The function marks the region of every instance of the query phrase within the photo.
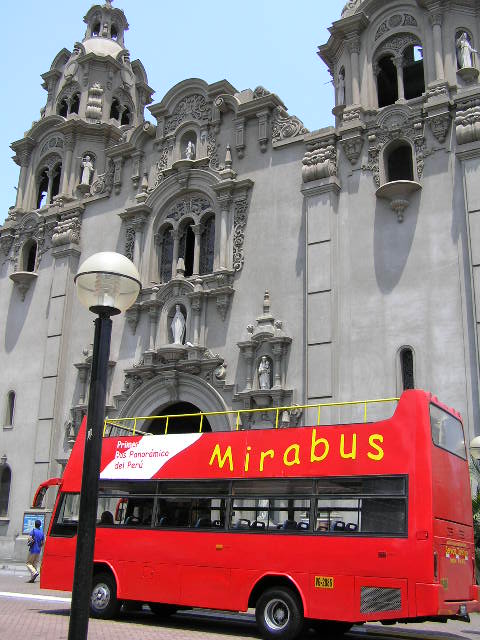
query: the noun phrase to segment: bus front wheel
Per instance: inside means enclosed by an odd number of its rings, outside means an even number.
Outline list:
[[[292,590],[284,587],[275,587],[266,590],[258,599],[256,607],[256,619],[259,630],[263,638],[267,640],[275,639],[280,640],[293,640],[299,636],[304,626],[304,620],[302,607],[298,597]]]
[[[91,613],[92,617],[107,619],[116,617],[119,612],[121,603],[118,601],[116,593],[116,583],[113,577],[107,573],[98,573],[93,576],[91,599]]]

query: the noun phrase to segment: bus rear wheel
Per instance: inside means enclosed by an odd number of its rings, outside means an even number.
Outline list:
[[[116,593],[116,583],[113,577],[107,573],[98,573],[93,576],[90,608],[92,617],[106,619],[114,618],[118,615],[121,603],[118,601]]]
[[[259,630],[263,638],[267,640],[275,639],[280,640],[293,640],[299,636],[302,631],[304,624],[304,620],[302,607],[298,597],[292,590],[284,587],[275,587],[266,590],[258,599],[256,607],[256,619]]]

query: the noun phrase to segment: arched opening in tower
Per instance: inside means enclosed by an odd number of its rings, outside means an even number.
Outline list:
[[[168,428],[167,433],[171,434],[194,433],[199,433],[201,416],[196,416],[178,417],[170,417],[168,423]],[[153,413],[157,416],[181,416],[184,414],[191,414],[200,413],[200,409],[192,403],[186,402],[177,402],[163,408],[161,411]],[[165,434],[166,418],[159,417],[145,423],[144,430],[152,434]],[[202,432],[211,432],[212,430],[207,417],[204,417],[202,423]]]

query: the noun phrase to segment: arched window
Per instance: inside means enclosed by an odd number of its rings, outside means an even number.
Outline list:
[[[129,125],[130,123],[130,109],[127,107],[125,107],[122,114],[121,121],[121,125]]]
[[[41,173],[39,177],[39,184],[37,194],[37,198],[36,207],[41,208],[47,204],[47,198],[49,182],[49,173],[46,167]]]
[[[55,165],[52,172],[51,179],[51,190],[50,203],[54,197],[59,194],[60,186],[60,181],[62,166],[60,162],[59,164]]]
[[[80,93],[76,93],[72,96],[70,106],[70,113],[74,113],[78,114],[79,110],[80,98]]]
[[[96,37],[99,36],[101,28],[101,26],[100,22],[96,22],[92,27],[92,37]]]
[[[37,244],[35,240],[31,239],[24,244],[22,251],[21,267],[23,271],[34,272],[36,267],[37,248]]]
[[[400,351],[400,360],[401,376],[402,386],[403,390],[411,389],[415,389],[414,372],[414,365],[413,352],[410,347],[402,347]]]
[[[387,148],[385,153],[386,163],[386,177],[388,182],[399,180],[405,180],[414,181],[412,150],[409,144],[405,142],[395,142]]]
[[[115,24],[112,24],[111,27],[111,38],[116,41],[118,38],[118,30]]]
[[[62,163],[59,162],[50,169],[46,167],[41,170],[38,180],[37,201],[36,200],[37,209],[51,203],[54,197],[59,194],[62,168]]]
[[[68,104],[66,99],[62,99],[58,104],[57,111],[58,115],[65,117],[67,117],[68,113]]]
[[[165,283],[170,281],[172,277],[173,244],[173,238],[171,234],[171,228],[167,228],[164,232],[160,240],[160,263],[159,267],[160,275],[160,282]]]
[[[380,108],[395,103],[398,98],[398,94],[397,71],[391,55],[387,55],[378,60],[377,86],[378,94],[378,105]]]
[[[13,426],[14,422],[15,408],[15,391],[9,391],[7,395],[6,403],[5,416],[5,420],[4,422],[5,426]]]
[[[189,223],[183,227],[183,234],[180,241],[180,247],[179,256],[184,258],[185,268],[185,276],[188,277],[193,274],[195,246],[195,235]]]
[[[403,51],[403,74],[404,96],[407,100],[421,96],[425,90],[425,86],[423,62],[423,56],[422,47],[418,45],[410,45]]]
[[[215,219],[212,214],[204,223],[204,228],[201,235],[200,254],[200,273],[201,275],[213,272],[214,260],[215,229]]]
[[[6,517],[8,513],[8,509],[10,493],[11,481],[11,471],[9,466],[5,462],[5,464],[0,465],[0,517]]]
[[[110,118],[112,118],[118,120],[120,117],[120,103],[118,99],[117,98],[113,98],[111,105],[110,114]]]

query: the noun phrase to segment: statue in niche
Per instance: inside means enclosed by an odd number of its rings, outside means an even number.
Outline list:
[[[270,362],[267,356],[262,356],[258,367],[258,371],[259,389],[271,389],[271,367]]]
[[[177,304],[175,313],[171,323],[171,328],[173,339],[173,344],[183,344],[185,333],[185,329],[186,325],[185,318],[182,312],[179,304]]]
[[[337,105],[345,105],[345,73],[343,67],[338,74],[336,86],[337,90]]]
[[[468,35],[466,32],[462,32],[456,41],[457,62],[460,69],[465,68],[470,68],[473,66],[472,57],[472,53],[478,53],[472,46]]]
[[[195,145],[190,139],[187,144],[185,151],[185,155],[186,159],[191,160],[195,159]]]
[[[85,155],[81,164],[82,168],[81,180],[81,184],[86,185],[90,185],[91,179],[93,175],[94,166],[89,155]]]

